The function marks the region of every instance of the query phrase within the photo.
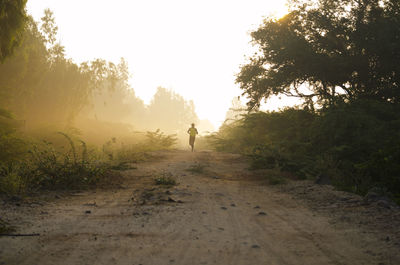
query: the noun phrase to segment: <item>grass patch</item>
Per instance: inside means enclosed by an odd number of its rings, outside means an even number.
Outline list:
[[[46,190],[77,190],[118,185],[122,177],[120,171],[136,169],[133,163],[164,158],[155,151],[169,149],[175,144],[175,135],[165,135],[159,131],[147,133],[141,140],[131,144],[125,144],[114,136],[101,147],[89,145],[80,139],[78,133],[73,132],[69,134],[62,132],[53,133],[45,136],[46,140],[31,139],[21,140],[24,150],[19,150],[13,142],[13,146],[6,146],[11,140],[0,133],[0,151],[4,146],[8,150],[18,150],[19,155],[0,153],[0,193],[8,196],[34,194]],[[157,185],[176,185],[174,180],[162,176]]]
[[[169,174],[163,174],[162,176],[155,178],[155,183],[156,185],[169,186],[175,186],[177,184],[175,179]]]
[[[172,186],[176,185],[176,180],[170,177],[158,177],[160,178],[156,178],[155,181],[156,185],[161,185]]]
[[[65,149],[45,140],[41,142],[33,142],[29,144],[29,149],[26,155],[26,159],[4,163],[0,162],[0,193],[10,196],[37,192],[43,190],[53,190],[86,189],[94,186],[108,179],[111,172],[108,161],[99,159],[98,155],[88,149],[85,142],[79,140],[75,140],[68,135],[60,132],[56,134],[63,136],[59,142],[67,142],[69,147]]]
[[[206,165],[198,163],[197,163],[193,165],[192,165],[187,169],[185,170],[193,173],[201,174],[199,173],[204,173],[205,171]]]

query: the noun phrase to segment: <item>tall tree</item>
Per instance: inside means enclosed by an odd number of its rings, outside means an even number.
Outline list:
[[[25,21],[26,21],[26,12],[25,8],[27,0],[0,0],[0,62],[4,62],[5,58],[11,55],[15,49],[21,42],[23,34]]]
[[[26,120],[27,124],[40,122],[45,123],[64,123],[70,121],[86,106],[90,104],[92,94],[103,86],[111,88],[118,84],[126,82],[126,72],[115,65],[101,60],[96,60],[78,65],[65,57],[62,46],[56,40],[57,30],[51,11],[47,9],[40,25],[29,17],[25,27],[23,44],[15,50],[15,55],[10,58],[0,65],[0,105],[13,113],[20,119]]]
[[[225,119],[225,123],[230,123],[234,121],[242,118],[242,114],[243,115],[248,113],[246,106],[243,105],[239,97],[234,97],[231,102],[231,106],[227,112],[226,111]]]
[[[360,98],[367,98],[400,103],[400,25],[400,1],[396,0],[293,0],[291,4],[292,10],[289,14],[279,20],[267,19],[260,28],[252,33],[253,43],[259,47],[259,52],[252,56],[247,64],[243,65],[236,80],[250,100],[248,104],[250,108],[257,108],[262,100],[274,95],[284,94],[288,96],[299,97],[311,106],[316,103],[323,106],[335,104],[338,100],[347,101]]]
[[[146,113],[145,107],[143,101],[136,96],[134,91],[128,83],[130,75],[128,70],[128,66],[125,60],[122,57],[120,63],[117,65],[103,61],[102,63],[98,61],[98,65],[97,70],[102,71],[98,68],[103,65],[102,69],[105,70],[103,84],[99,84],[95,90],[91,93],[90,100],[91,104],[86,109],[84,114],[89,117],[104,121],[115,122],[133,123],[136,128],[141,128],[142,124],[147,121],[145,117]]]

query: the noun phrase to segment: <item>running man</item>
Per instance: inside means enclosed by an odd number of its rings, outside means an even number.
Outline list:
[[[189,140],[189,144],[191,147],[192,153],[194,150],[194,146],[195,138],[198,133],[197,128],[196,130],[195,125],[196,124],[192,123],[190,128],[188,129],[187,133],[190,135]]]

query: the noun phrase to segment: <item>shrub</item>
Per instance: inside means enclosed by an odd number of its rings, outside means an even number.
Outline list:
[[[85,143],[81,141],[82,147],[82,151],[79,155],[75,144],[71,137],[64,133],[60,133],[68,142],[71,148],[65,153],[56,150],[52,143],[45,141],[41,143],[31,144],[31,148],[28,153],[30,154],[29,159],[18,161],[3,163],[0,166],[0,192],[8,195],[25,193],[45,189],[82,189],[94,185],[104,178],[109,168],[108,164],[100,162],[88,156],[88,151]]]
[[[314,179],[321,176],[329,176],[331,182],[338,188],[362,194],[366,194],[370,188],[377,187],[387,189],[398,201],[400,196],[400,106],[391,103],[367,100],[358,100],[353,102],[342,103],[314,112],[292,108],[288,108],[278,112],[257,112],[244,115],[243,118],[232,123],[223,125],[218,132],[208,137],[209,142],[216,150],[220,151],[241,153],[250,157],[252,162],[252,168],[275,168],[293,173],[300,179]]]
[[[164,174],[165,175],[155,178],[155,184],[158,185],[169,186],[173,186],[177,184],[175,179],[172,176]]]
[[[166,135],[158,129],[154,132],[147,131],[146,135],[146,139],[147,137],[145,144],[147,145],[147,149],[150,150],[161,150],[170,149],[175,145],[177,141],[176,134]]]

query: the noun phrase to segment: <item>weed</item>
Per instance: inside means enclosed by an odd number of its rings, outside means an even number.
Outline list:
[[[86,145],[82,140],[82,159],[78,162],[78,155],[73,141],[71,137],[64,133],[59,133],[67,139],[72,149],[67,153],[62,153],[56,150],[52,143],[45,141],[41,143],[33,144],[31,150],[29,150],[30,159],[0,165],[0,193],[11,195],[21,194],[44,189],[48,190],[61,189],[83,189],[96,184],[104,179],[110,167],[108,164],[89,158]]]
[[[162,176],[155,178],[155,184],[158,185],[169,186],[173,186],[177,184],[175,179],[174,179],[170,173],[163,173]]]
[[[59,132],[57,133],[65,137],[69,143],[70,144],[73,157],[75,165],[77,162],[77,154],[74,143],[70,136],[65,133],[61,132]],[[86,146],[84,143],[84,147],[86,148]]]
[[[25,190],[26,183],[21,175],[21,168],[16,165],[17,164],[12,163],[11,164],[5,165],[0,165],[0,193],[6,194],[9,195],[15,195],[21,193],[21,191]]]
[[[9,196],[34,192],[41,190],[80,189],[84,189],[114,181],[116,172],[110,170],[124,170],[137,169],[131,163],[155,158],[149,151],[171,148],[176,138],[172,135],[165,135],[158,131],[146,135],[140,143],[125,145],[115,137],[103,145],[103,152],[92,147],[88,147],[85,142],[72,135],[62,132],[57,132],[55,136],[59,135],[69,143],[66,151],[57,139],[51,142],[44,140],[40,142],[30,140],[23,141],[5,134],[0,134],[0,151],[4,146],[8,150],[19,151],[5,154],[0,152],[0,194],[5,194]],[[167,176],[163,176],[157,182],[161,185],[176,185],[176,181]],[[20,144],[24,148],[17,148]]]
[[[175,145],[177,141],[176,134],[166,135],[162,134],[164,133],[159,130],[161,129],[158,129],[154,132],[152,132],[148,131],[146,135],[148,148],[150,149],[157,150],[170,149]]]

